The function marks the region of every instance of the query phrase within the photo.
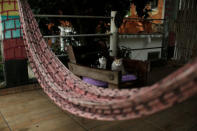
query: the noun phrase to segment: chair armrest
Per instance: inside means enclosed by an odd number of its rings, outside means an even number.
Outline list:
[[[84,66],[72,63],[69,62],[68,64],[69,70],[75,74],[75,75],[88,77],[94,79],[109,83],[109,84],[113,84],[118,86],[120,84],[121,80],[121,72],[119,71],[113,71],[101,69],[86,67],[88,66]]]
[[[147,82],[149,69],[150,67],[150,62],[146,61],[135,60],[127,59],[123,59],[123,63],[126,71],[130,73],[133,73],[137,75],[139,81],[144,83],[145,84]]]

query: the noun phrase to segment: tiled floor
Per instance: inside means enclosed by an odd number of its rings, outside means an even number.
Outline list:
[[[47,96],[40,90],[31,91],[15,94],[3,96],[0,96],[0,131],[197,131],[197,95],[188,100],[171,108],[166,110],[147,117],[134,120],[125,121],[105,122],[103,121],[89,120],[82,118],[77,117],[63,111],[51,102]]]

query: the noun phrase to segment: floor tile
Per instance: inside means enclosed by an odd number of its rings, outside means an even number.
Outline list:
[[[0,131],[9,131],[9,129],[5,121],[2,116],[2,114],[0,114]]]
[[[12,130],[27,131],[27,130],[44,131],[42,130],[52,131],[56,130],[60,131],[69,130],[84,131],[84,129],[74,121],[59,108],[49,101],[47,97],[44,97],[40,95],[37,91],[33,91],[31,92],[27,92],[14,95],[12,95],[4,96],[1,101],[0,103],[1,107],[0,109]]]

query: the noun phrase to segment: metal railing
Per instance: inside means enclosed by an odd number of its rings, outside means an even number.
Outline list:
[[[46,17],[49,18],[47,17],[56,18],[81,18],[96,19],[111,19],[114,17],[100,16],[88,16],[74,15],[50,15],[46,14],[40,15],[41,14],[37,14],[33,16],[37,17],[41,17],[40,18]]]
[[[109,36],[113,34],[111,33],[107,33],[109,34],[83,34],[69,35],[62,36],[60,35],[56,35],[44,36],[44,38],[60,38],[64,37],[62,38],[73,37],[100,37]]]
[[[152,19],[150,18],[146,19],[134,18],[125,17],[124,19],[133,20],[142,20],[140,21],[144,20],[147,21],[151,21],[155,20],[156,21],[163,21],[167,19]]]
[[[143,50],[156,49],[160,49],[164,47],[159,46],[161,47],[156,47],[144,48],[131,49],[130,50],[132,51]]]
[[[113,49],[117,46],[114,46],[114,43],[117,43],[114,40],[115,35],[112,35],[115,33],[116,35],[117,31],[113,32],[115,31],[113,30],[117,30],[113,22],[114,22],[114,20],[115,14],[111,14],[111,16],[110,17],[104,16],[90,16],[72,15],[56,15],[40,14],[36,14],[35,17],[44,18],[79,18],[97,19],[107,19],[111,20],[111,24],[110,33],[106,34],[72,34],[63,36],[61,35],[56,35],[44,36],[44,38],[63,38],[80,37],[103,37],[110,36],[110,49],[115,50]],[[163,22],[159,22],[158,26],[154,28],[155,27],[149,27],[149,29],[144,27],[144,31],[140,33],[132,33],[120,32],[117,36],[119,35],[125,37],[122,35],[138,36],[145,35],[151,35],[152,37],[157,36],[162,37],[163,35]],[[143,22],[143,21],[153,23],[154,25],[154,21],[166,21],[166,19],[153,19],[151,18],[147,19],[133,18],[125,17],[124,19],[128,22],[136,21]],[[157,48],[163,48],[161,47],[154,47]],[[146,31],[150,29],[152,31]],[[145,48],[148,49],[153,49],[151,48]],[[137,50],[142,50],[140,49],[134,49]],[[124,22],[123,24],[125,24]],[[115,52],[114,54],[116,54]]]

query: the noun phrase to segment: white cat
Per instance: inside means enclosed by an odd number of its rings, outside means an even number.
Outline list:
[[[123,60],[124,59],[120,58],[121,59],[115,58],[113,62],[112,61],[111,70],[116,71],[121,71],[123,75],[124,74],[126,73],[126,72],[124,68],[123,61]]]
[[[106,69],[107,61],[107,60],[103,55],[100,59],[99,57],[99,64],[98,68],[102,69]]]

